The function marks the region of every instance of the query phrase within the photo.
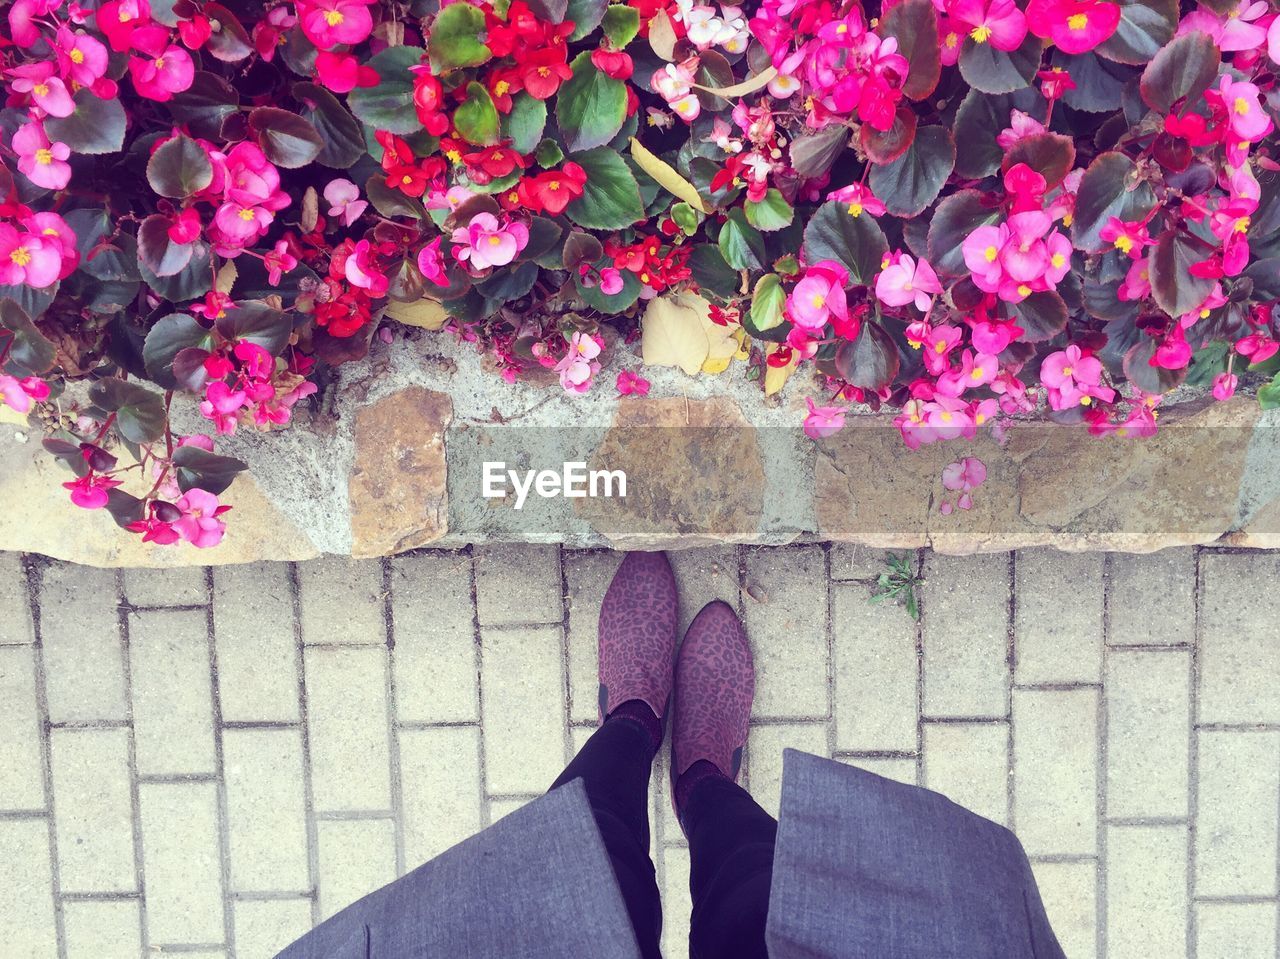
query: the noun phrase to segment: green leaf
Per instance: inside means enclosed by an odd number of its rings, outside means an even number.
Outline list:
[[[1176,318],[1200,306],[1212,290],[1215,282],[1212,278],[1194,276],[1190,271],[1190,266],[1207,258],[1209,252],[1200,241],[1185,236],[1170,228],[1158,236],[1149,256],[1149,271],[1153,297],[1158,305],[1172,317]]]
[[[960,74],[970,86],[983,92],[992,94],[1009,93],[1030,85],[1039,68],[1044,43],[1030,31],[1018,50],[1008,52],[997,50],[988,43],[978,43],[970,37],[965,38],[959,59]]]
[[[498,115],[490,94],[483,84],[473,81],[467,85],[467,99],[455,109],[454,122],[458,131],[467,142],[480,146],[489,146],[497,143],[499,130]]]
[[[1152,60],[1160,49],[1172,39],[1179,19],[1178,0],[1120,0],[1121,18],[1115,33],[1095,49],[1099,56],[1124,64],[1140,65]]]
[[[1049,132],[1042,132],[1022,137],[1004,154],[1001,166],[1002,171],[1006,173],[1014,166],[1022,162],[1046,179],[1046,189],[1052,189],[1061,183],[1074,164],[1075,158],[1075,145],[1071,137]]]
[[[223,5],[216,3],[206,3],[201,11],[217,27],[211,33],[203,48],[214,58],[227,63],[238,62],[248,57],[255,51],[247,31],[235,15]]]
[[[1271,382],[1260,387],[1257,394],[1260,406],[1264,410],[1268,410],[1280,408],[1280,374],[1277,374]]]
[[[898,43],[898,52],[908,60],[910,67],[903,88],[903,93],[912,100],[921,100],[929,96],[937,86],[941,75],[941,66],[937,17],[931,0],[905,0],[889,9],[882,17],[877,32],[883,37],[894,37]]]
[[[555,24],[563,23],[567,9],[567,0],[532,0],[528,5],[539,20]]]
[[[304,167],[316,159],[324,146],[324,141],[313,125],[306,119],[292,112],[272,107],[258,107],[248,114],[249,127],[256,134],[259,145],[269,160],[279,167],[294,169]]]
[[[1143,72],[1140,83],[1140,93],[1147,106],[1162,114],[1170,113],[1175,102],[1183,98],[1188,105],[1195,103],[1203,92],[1214,82],[1221,64],[1221,53],[1217,45],[1209,35],[1196,31],[1179,36],[1159,50]]]
[[[445,7],[433,21],[429,30],[427,51],[433,73],[440,74],[453,69],[479,66],[492,58],[492,51],[480,39],[485,31],[485,15],[480,9],[465,2],[458,2]]]
[[[569,159],[581,165],[587,177],[583,195],[570,203],[566,209],[568,217],[579,225],[592,229],[608,230],[625,228],[644,218],[644,209],[636,179],[626,162],[614,151],[604,148],[598,148],[571,155]]]
[[[215,495],[221,494],[229,487],[238,473],[248,469],[247,464],[238,459],[214,453],[195,446],[180,446],[174,453],[172,461],[177,470],[178,487],[184,492],[198,488]]]
[[[174,372],[174,360],[181,351],[188,349],[210,351],[214,345],[214,334],[193,317],[182,313],[176,313],[162,318],[148,331],[143,347],[143,358],[148,375],[160,386],[166,389],[175,389],[181,386]]]
[[[1012,310],[1019,326],[1024,329],[1023,341],[1031,343],[1041,342],[1050,339],[1065,329],[1068,318],[1067,306],[1061,296],[1055,291],[1033,292],[1018,304],[1012,305]]]
[[[120,98],[100,98],[88,88],[83,88],[74,94],[75,111],[67,117],[48,117],[45,121],[45,129],[51,141],[63,141],[75,154],[102,155],[120,151],[123,147],[126,128],[126,114]]]
[[[960,191],[944,199],[937,207],[931,221],[927,239],[928,262],[942,275],[963,276],[970,272],[963,257],[962,245],[966,237],[980,226],[993,224],[1003,216],[1002,208],[985,203],[985,195],[979,191],[970,189]]]
[[[378,213],[386,217],[408,216],[418,219],[425,219],[427,214],[421,201],[388,186],[384,174],[376,173],[369,177],[365,185],[365,194]]]
[[[0,353],[3,346],[8,345],[8,355],[4,370],[10,374],[22,377],[44,374],[52,368],[56,359],[56,346],[38,330],[29,316],[14,299],[6,298],[0,299],[0,328],[12,335],[11,343],[5,344],[6,337],[0,337]]]
[[[185,125],[193,136],[209,139],[219,139],[222,125],[227,117],[237,112],[239,103],[239,94],[226,80],[216,74],[204,71],[196,71],[192,85],[186,90],[177,94],[165,104],[176,123]]]
[[[693,246],[688,263],[693,278],[703,293],[710,293],[722,300],[728,300],[734,297],[738,292],[739,275],[726,262],[718,247],[710,244],[699,244]]]
[[[743,324],[748,333],[757,336],[781,325],[784,321],[783,312],[787,297],[777,274],[766,274],[757,281],[754,290],[749,313],[743,315]]]
[[[721,253],[729,267],[740,270],[753,270],[762,268],[767,256],[762,235],[747,222],[744,212],[740,208],[730,211],[719,235],[718,244]]]
[[[810,219],[804,231],[803,250],[806,263],[813,264],[826,260],[835,260],[845,267],[854,283],[869,285],[881,268],[881,262],[888,249],[887,241],[879,226],[871,216],[865,213],[855,216],[848,211],[847,205],[838,201],[828,201]]]
[[[165,409],[160,395],[137,384],[118,379],[110,378],[95,382],[90,388],[89,397],[96,406],[105,411],[116,413],[116,427],[125,439],[138,444],[154,442],[163,436],[166,419]]]
[[[624,4],[610,4],[605,11],[602,20],[603,31],[613,49],[622,50],[637,36],[640,26],[640,17],[638,9]]]
[[[997,136],[1010,125],[1011,112],[1015,107],[1028,113],[1041,98],[1030,89],[1012,94],[987,94],[975,88],[968,90],[955,115],[954,129],[957,152],[956,172],[964,177],[976,179],[988,176],[999,170],[1005,151],[997,142]]]
[[[581,40],[591,33],[601,23],[607,8],[607,0],[568,0],[566,12],[560,20],[554,22],[570,21],[576,25],[569,39],[573,41]]]
[[[546,138],[537,144],[535,157],[538,165],[544,169],[548,169],[557,165],[563,161],[564,155],[558,143],[554,139]]]
[[[149,185],[158,195],[178,199],[185,199],[205,189],[211,184],[213,176],[212,165],[203,147],[194,140],[179,133],[157,148],[148,160],[146,174]]]
[[[1055,49],[1052,60],[1053,66],[1066,70],[1077,86],[1064,94],[1063,102],[1074,109],[1095,113],[1108,112],[1120,109],[1125,91],[1134,74],[1133,68],[1100,58],[1092,51],[1072,56]]]
[[[835,364],[840,374],[849,384],[863,389],[878,390],[892,382],[900,367],[900,356],[892,337],[876,322],[867,320],[862,323],[856,340],[842,342],[836,353]]]
[[[625,311],[637,302],[643,285],[636,275],[628,270],[621,270],[623,287],[617,294],[605,295],[598,286],[590,287],[584,286],[579,275],[575,271],[573,275],[575,287],[579,296],[590,306],[608,316],[616,315]],[[609,265],[606,260],[605,265]]]
[[[303,104],[301,114],[314,128],[321,138],[321,148],[315,159],[317,163],[335,169],[350,169],[366,152],[362,131],[359,123],[341,102],[328,90],[314,83],[298,82],[292,86],[293,96]]]
[[[784,228],[793,221],[794,211],[778,189],[770,187],[767,192],[765,198],[758,202],[746,200],[744,205],[747,221],[758,230],[769,232]]]
[[[827,172],[849,144],[849,129],[841,124],[833,124],[817,132],[796,137],[789,146],[791,167],[804,178],[815,178]]]
[[[512,98],[512,110],[501,118],[501,130],[503,138],[510,140],[512,148],[523,155],[533,153],[538,147],[542,139],[547,117],[547,108],[545,102],[537,99],[524,92],[520,92]]]
[[[348,104],[352,112],[359,120],[376,129],[404,135],[416,132],[422,128],[413,103],[413,75],[408,68],[419,64],[424,53],[421,48],[405,46],[387,48],[371,58],[367,65],[375,70],[381,79],[375,87],[355,87],[348,95]],[[480,19],[480,25],[472,33],[472,40],[483,27],[483,13],[465,3],[454,3],[440,17],[453,10],[472,10]]]
[[[176,244],[169,238],[168,231],[173,222],[170,218],[161,214],[154,214],[145,218],[139,226],[137,244],[139,261],[158,278],[172,277],[184,270],[191,261],[195,250],[195,243]]]
[[[889,212],[897,216],[915,216],[922,212],[937,196],[954,167],[956,155],[955,143],[950,131],[940,126],[928,126],[917,130],[915,140],[903,155],[891,163],[872,167],[869,179],[869,187],[884,202]]]
[[[561,86],[557,95],[556,116],[562,140],[570,153],[608,144],[619,131],[626,118],[627,93],[625,83],[607,76],[592,65],[590,53],[584,51],[571,62],[573,76]]]
[[[1090,164],[1081,181],[1078,191],[1071,229],[1073,242],[1078,249],[1092,253],[1101,251],[1105,245],[1098,234],[1110,217],[1115,216],[1128,221],[1141,220],[1155,204],[1155,198],[1149,185],[1144,182],[1138,182],[1136,165],[1126,156],[1118,152],[1108,152],[1100,155]]]
[[[255,342],[274,357],[282,352],[292,331],[292,323],[288,315],[260,300],[247,300],[228,307],[215,321],[215,328],[227,340]]]

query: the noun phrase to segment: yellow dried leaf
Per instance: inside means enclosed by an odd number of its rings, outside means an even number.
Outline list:
[[[651,366],[675,366],[692,376],[700,371],[709,354],[710,346],[705,326],[710,304],[700,297],[686,293],[675,296],[658,297],[650,301],[642,320],[642,357],[645,364]]]
[[[724,87],[710,87],[694,83],[689,85],[695,88],[728,99],[744,96],[763,88],[777,76],[778,72],[775,67],[770,66],[763,71],[740,83]]]
[[[702,372],[714,375],[722,372],[727,369],[739,351],[738,328],[719,325],[711,321],[708,314],[704,319],[704,329],[709,343],[708,356],[702,367]]]
[[[632,137],[630,141],[630,153],[640,168],[668,192],[705,214],[709,214],[711,210],[692,183],[679,174],[676,170],[641,144],[636,138]]]
[[[649,20],[649,31],[648,36],[651,49],[662,59],[669,62],[673,59],[675,46],[677,38],[669,18],[664,9],[659,9],[655,15]]]
[[[443,305],[436,301],[424,298],[408,303],[390,302],[385,310],[385,315],[403,324],[434,331],[442,328],[448,317]]]
[[[785,384],[797,367],[797,355],[793,353],[789,362],[784,366],[778,367],[766,365],[764,385],[764,391],[766,396],[774,395],[781,391]],[[770,355],[780,349],[780,344],[771,344],[767,348],[766,356]]]
[[[215,279],[215,288],[217,292],[229,295],[235,282],[238,277],[238,270],[233,261],[229,260],[219,269]]]

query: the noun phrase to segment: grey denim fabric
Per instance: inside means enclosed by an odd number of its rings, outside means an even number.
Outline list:
[[[782,801],[766,936],[771,959],[1065,959],[1047,920],[1026,856],[1013,833],[927,790],[894,782],[837,762],[786,749]],[[344,910],[280,953],[281,959],[640,959],[634,935],[580,780],[540,798],[411,873]]]
[[[639,949],[581,782],[576,780],[519,809],[487,829],[335,915],[279,954],[278,959],[549,959],[640,959]]]
[[[766,939],[772,959],[1065,959],[1046,917],[1026,855],[1012,832],[959,806],[938,793],[888,780],[860,769],[786,749],[782,799]]]

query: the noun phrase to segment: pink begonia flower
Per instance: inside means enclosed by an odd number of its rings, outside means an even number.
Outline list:
[[[623,289],[624,281],[620,270],[614,267],[605,267],[600,270],[599,285],[601,292],[608,296],[616,295]]]
[[[1132,261],[1126,276],[1117,289],[1117,298],[1122,301],[1133,301],[1142,299],[1151,294],[1151,288],[1148,258],[1145,257]]]
[[[997,355],[1003,352],[1008,346],[1026,332],[1013,321],[998,322],[989,320],[976,320],[971,323],[971,340],[974,347],[981,353]]]
[[[934,296],[942,293],[942,287],[935,272],[926,260],[921,259],[918,263],[908,254],[895,253],[888,258],[888,262],[877,278],[874,294],[881,302],[891,306],[902,306],[912,302],[921,312],[929,312]]]
[[[56,76],[57,64],[51,61],[42,61],[36,63],[24,64],[6,71],[12,79],[10,86],[14,94],[28,94],[35,106],[49,115],[60,118],[69,116],[75,111],[75,104],[63,80]]]
[[[1096,357],[1085,355],[1079,346],[1072,344],[1065,349],[1051,354],[1044,359],[1040,372],[1041,382],[1047,387],[1050,406],[1056,410],[1066,409],[1079,405],[1088,405],[1094,397],[1110,402],[1114,397],[1114,391],[1101,385],[1102,364]]]
[[[437,236],[420,251],[417,258],[417,262],[419,269],[427,280],[440,287],[445,287],[449,285],[444,262],[440,252],[443,237]]]
[[[855,217],[859,216],[864,212],[873,217],[877,217],[886,214],[885,204],[875,196],[869,187],[861,183],[854,183],[828,193],[826,199],[846,203],[849,214]]]
[[[1183,326],[1176,323],[1157,347],[1148,362],[1153,367],[1175,370],[1185,369],[1189,364],[1193,354],[1192,348],[1186,340]]]
[[[298,259],[289,253],[289,243],[285,240],[279,240],[272,251],[264,255],[264,264],[268,270],[268,281],[270,286],[278,286],[283,278],[283,274],[291,271],[298,266]]]
[[[1240,0],[1235,7],[1224,14],[1220,15],[1201,4],[1198,9],[1182,18],[1175,36],[1196,32],[1202,32],[1210,36],[1219,50],[1225,53],[1257,49],[1268,40],[1268,31],[1253,22],[1264,17],[1269,11],[1266,0]]]
[[[961,460],[953,462],[944,467],[941,479],[943,487],[947,490],[961,494],[956,501],[955,506],[963,510],[969,510],[973,504],[971,492],[984,483],[987,476],[987,470],[984,463],[976,457],[966,457]],[[951,513],[951,502],[945,498],[939,509],[945,514]]]
[[[328,50],[340,44],[354,45],[363,41],[372,33],[373,21],[368,6],[374,0],[310,0],[298,4],[302,30],[307,38],[320,50]]]
[[[8,22],[10,30],[10,38],[16,46],[26,48],[34,45],[40,39],[40,30],[34,19],[45,15],[61,6],[61,0],[15,0],[8,11]]]
[[[844,420],[847,408],[835,406],[816,406],[811,398],[806,398],[808,411],[803,423],[803,429],[806,435],[813,439],[822,439],[833,435],[841,430],[844,426]]]
[[[1183,329],[1187,329],[1202,319],[1207,319],[1213,311],[1225,305],[1228,299],[1220,283],[1215,283],[1209,294],[1199,306],[1179,317],[1179,323]]]
[[[1027,20],[1024,14],[1012,0],[950,0],[946,6],[948,15],[967,29],[969,37],[978,44],[989,43],[996,49],[1008,52],[1015,50],[1022,44],[1028,29]]]
[[[80,255],[77,249],[77,236],[67,223],[57,212],[45,211],[28,215],[20,221],[20,225],[31,234],[41,237],[46,243],[58,248],[61,260],[61,267],[57,279],[65,279],[74,272],[80,261]]]
[[[1020,413],[1032,412],[1036,406],[1034,398],[1029,392],[1025,384],[1013,374],[1003,370],[991,384],[992,391],[997,394],[999,410],[1010,416]]]
[[[167,231],[167,235],[172,242],[179,244],[191,243],[200,236],[202,229],[202,224],[199,212],[195,207],[189,207],[181,212],[173,221]]]
[[[205,398],[199,405],[201,414],[214,422],[218,434],[230,434],[235,432],[238,412],[247,400],[245,392],[240,390],[233,391],[225,382],[216,381],[209,384],[206,390]]]
[[[1137,259],[1143,256],[1144,249],[1155,244],[1148,231],[1146,222],[1142,221],[1126,222],[1112,215],[1099,231],[1099,238],[1105,242],[1111,243],[1115,249],[1127,255],[1132,259]]]
[[[998,291],[1002,270],[999,260],[1000,251],[1009,239],[1010,233],[1008,226],[1004,223],[997,225],[989,225],[978,227],[966,237],[962,245],[962,253],[973,280],[980,290],[993,293]]]
[[[1234,350],[1250,360],[1251,364],[1260,364],[1275,355],[1280,349],[1280,342],[1260,333],[1254,333],[1235,341]]]
[[[0,223],[0,285],[24,285],[39,289],[47,287],[59,278],[63,262],[62,243],[58,238],[30,233],[21,233],[8,223]]]
[[[936,388],[938,393],[944,396],[959,397],[968,389],[987,385],[994,380],[999,370],[999,362],[996,356],[988,354],[975,354],[967,349],[962,352],[960,365],[947,371],[938,377]]]
[[[265,232],[274,220],[274,214],[262,206],[251,204],[247,205],[234,202],[225,202],[215,212],[213,223],[223,235],[219,238],[241,248],[250,244]]]
[[[78,507],[91,510],[105,507],[108,503],[110,490],[122,485],[122,481],[114,479],[106,475],[92,471],[76,480],[62,483],[62,487],[71,491],[71,501]]]
[[[1050,41],[1065,53],[1076,55],[1092,50],[1114,34],[1120,22],[1121,10],[1119,5],[1108,0],[1031,0],[1026,9],[1028,24],[1032,33]]]
[[[701,105],[697,96],[692,90],[692,84],[696,82],[696,74],[699,59],[695,56],[678,64],[668,63],[654,73],[651,79],[651,86],[686,123],[691,123],[700,115]]]
[[[220,505],[215,495],[198,488],[194,488],[187,491],[174,505],[182,512],[182,516],[171,524],[183,539],[198,548],[207,548],[219,545],[224,535],[227,524],[217,518],[231,507]]]
[[[1274,64],[1280,65],[1280,18],[1273,20],[1267,32],[1268,55]]]
[[[1219,374],[1213,379],[1212,394],[1216,400],[1223,401],[1230,399],[1234,394],[1238,385],[1238,377],[1232,373],[1224,372]]]
[[[165,102],[172,99],[173,95],[185,91],[192,85],[195,70],[194,63],[189,53],[179,46],[169,45],[158,57],[151,59],[131,57],[127,66],[135,89],[140,96],[159,102]]]
[[[848,319],[847,302],[844,288],[849,279],[847,271],[839,262],[825,259],[807,268],[804,276],[788,295],[786,306],[786,313],[793,323],[802,330],[821,331],[831,317],[844,321]]]
[[[650,382],[635,372],[627,370],[619,371],[616,383],[616,387],[620,395],[631,395],[644,396],[648,395],[650,388]]]
[[[1030,136],[1045,132],[1045,126],[1033,117],[1020,110],[1012,109],[1010,120],[1010,126],[1000,132],[997,136],[997,143],[1002,150],[1008,151],[1018,142]]]
[[[106,72],[108,64],[108,52],[104,44],[95,38],[82,32],[74,32],[64,24],[59,28],[54,45],[60,72],[82,87],[92,87]]]
[[[361,240],[355,246],[354,251],[346,258],[344,273],[347,280],[353,285],[366,290],[375,298],[385,296],[389,287],[389,279],[378,268],[372,243],[368,240]]]
[[[1261,105],[1259,88],[1255,84],[1234,80],[1228,73],[1220,76],[1217,90],[1206,91],[1206,97],[1215,97],[1226,110],[1228,124],[1233,135],[1240,140],[1258,142],[1275,127]]]
[[[59,190],[65,187],[70,180],[71,168],[67,161],[70,155],[70,148],[63,142],[51,142],[40,119],[33,119],[18,128],[13,135],[11,146],[14,152],[18,154],[18,169],[34,184],[46,189]]]
[[[560,375],[560,382],[566,392],[581,394],[586,392],[592,384],[592,378],[600,370],[600,364],[596,360],[601,351],[600,343],[591,335],[575,331],[570,341],[569,349],[565,357],[555,364],[554,368]]]
[[[1132,408],[1124,423],[1117,427],[1115,431],[1118,436],[1124,437],[1145,438],[1155,435],[1158,430],[1156,419],[1156,412],[1153,406],[1158,398],[1150,398],[1150,404],[1146,402],[1137,404]]]
[[[28,413],[36,402],[44,402],[50,395],[49,384],[37,377],[28,377],[20,379],[0,372],[0,403],[7,405],[19,413],[24,414]]]
[[[466,187],[460,186],[452,186],[446,192],[434,191],[424,196],[424,205],[429,210],[447,210],[451,212],[455,211],[465,202],[478,194]]]
[[[324,187],[323,195],[329,206],[328,215],[335,218],[345,226],[351,226],[369,206],[368,202],[360,199],[360,191],[356,184],[346,178],[335,178]]]
[[[475,215],[468,226],[455,229],[450,241],[461,246],[455,248],[455,256],[462,262],[469,262],[472,267],[479,270],[506,265],[512,262],[528,242],[529,233],[526,225],[515,220],[502,225],[492,213],[483,212]]]

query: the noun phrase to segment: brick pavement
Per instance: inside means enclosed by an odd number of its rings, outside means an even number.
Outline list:
[[[515,546],[421,552],[381,562],[337,560],[196,570],[106,572],[0,553],[0,861],[12,867],[0,889],[0,939],[6,959],[129,959],[173,952],[194,959],[264,959],[313,924],[539,794],[591,732],[595,715],[595,619],[616,555]],[[760,681],[745,781],[767,809],[777,810],[782,747],[800,747],[938,790],[1017,831],[1032,858],[1052,918],[1070,959],[1276,959],[1280,885],[1280,555],[1203,548],[1138,557],[1029,551],[960,558],[921,554],[923,623],[917,626],[901,608],[866,603],[882,552],[807,544],[781,548],[710,548],[674,555],[683,591],[682,626],[712,597],[738,605],[756,650]],[[688,853],[669,809],[661,761],[653,784],[654,851],[667,908],[666,955],[686,954]]]

